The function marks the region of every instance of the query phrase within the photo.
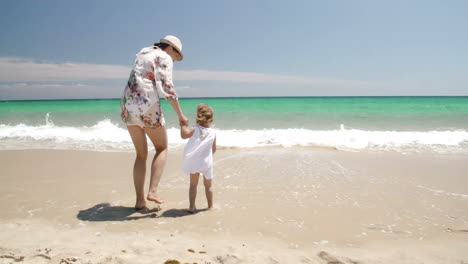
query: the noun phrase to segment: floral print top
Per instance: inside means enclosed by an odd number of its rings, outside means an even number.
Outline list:
[[[131,72],[120,103],[121,109],[121,116],[124,123],[128,126],[137,125],[143,128],[157,128],[163,126],[165,122],[159,99],[162,95],[166,98],[177,98],[172,79],[173,62],[172,58],[168,54],[157,47],[145,47],[136,56],[135,63]]]

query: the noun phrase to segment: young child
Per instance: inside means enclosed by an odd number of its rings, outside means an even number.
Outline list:
[[[208,204],[208,209],[213,209],[213,193],[211,188],[213,175],[213,155],[216,150],[216,138],[215,131],[210,127],[213,121],[213,112],[212,108],[205,104],[197,104],[197,112],[196,125],[189,129],[187,125],[181,125],[181,136],[183,139],[190,138],[185,147],[183,160],[182,169],[186,174],[190,174],[190,183],[189,196],[190,206],[187,212],[194,213],[196,210],[195,201],[196,199],[198,182],[201,174],[204,178],[205,192]]]

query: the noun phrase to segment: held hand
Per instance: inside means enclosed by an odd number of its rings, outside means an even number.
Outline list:
[[[185,115],[181,114],[181,116],[179,118],[179,125],[182,126],[188,126],[189,121]]]

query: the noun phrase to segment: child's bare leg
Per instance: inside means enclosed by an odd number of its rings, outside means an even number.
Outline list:
[[[200,174],[198,173],[194,173],[196,174],[190,174],[190,181],[189,198],[190,206],[188,210],[188,212],[193,213],[196,211],[195,201],[196,199],[197,191],[197,187],[199,179]]]
[[[212,183],[212,179],[208,179],[204,178],[205,193],[206,195],[208,205],[208,209],[212,209],[213,207],[213,198]]]

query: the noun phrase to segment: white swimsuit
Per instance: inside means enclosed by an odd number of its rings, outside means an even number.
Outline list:
[[[215,137],[215,131],[210,128],[206,128],[197,124],[194,127],[194,132],[185,147],[183,161],[182,166],[182,170],[187,174],[201,173],[206,179],[213,179],[213,158],[212,147]]]

